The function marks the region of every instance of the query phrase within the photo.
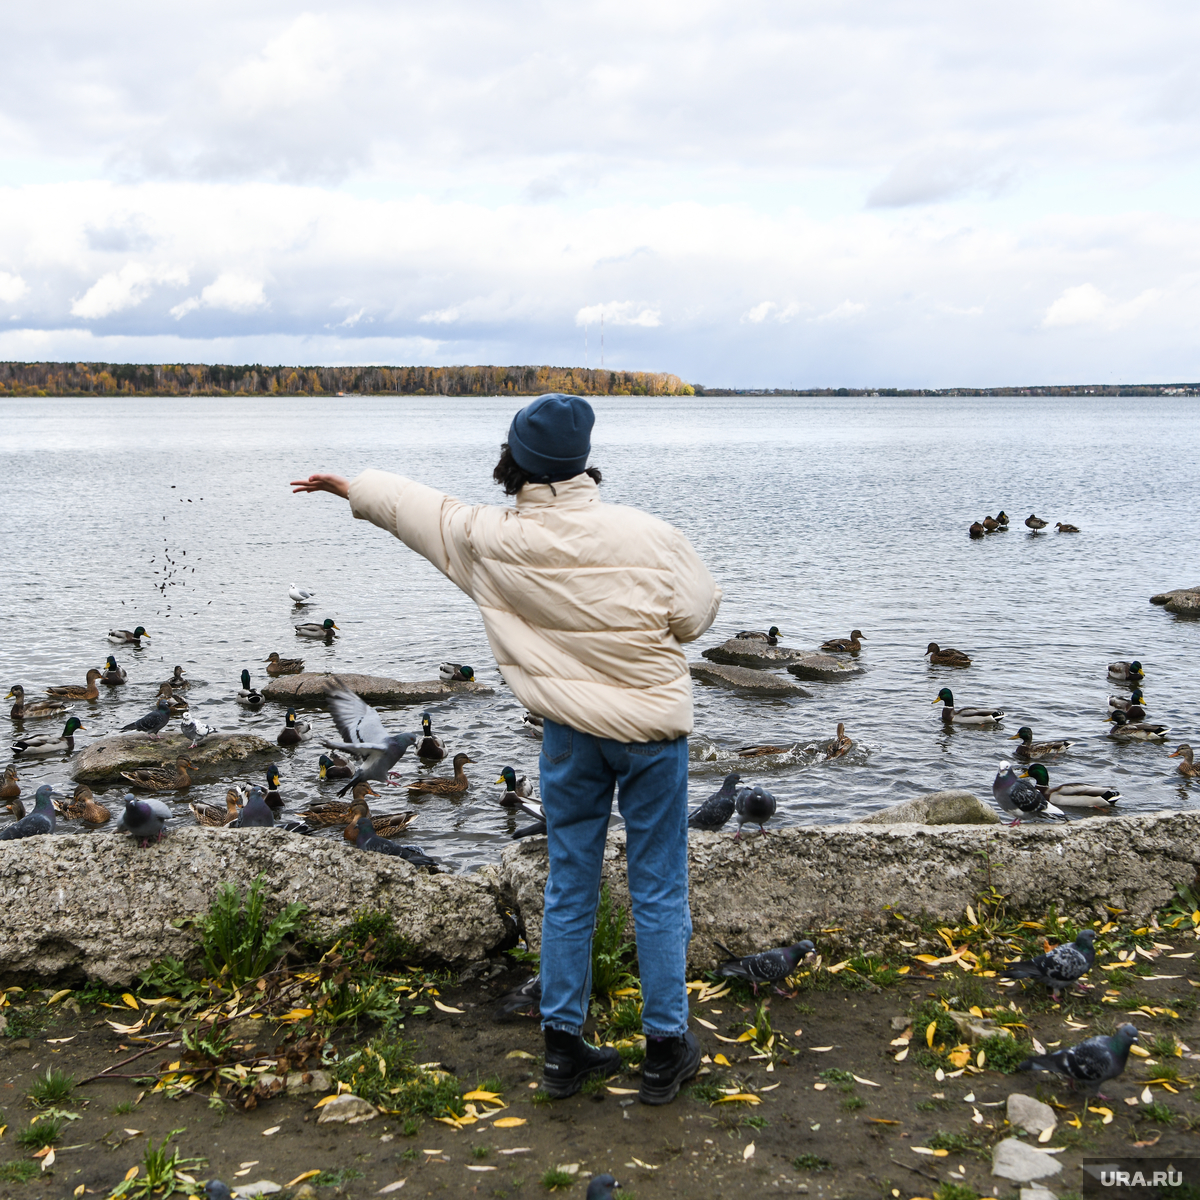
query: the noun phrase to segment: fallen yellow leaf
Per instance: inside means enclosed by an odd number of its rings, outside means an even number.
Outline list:
[[[731,1063],[724,1054],[719,1053],[713,1057],[713,1062],[725,1066],[731,1066]]]
[[[312,1178],[321,1174],[320,1169],[312,1169],[299,1175],[287,1183],[284,1187],[291,1187],[308,1179]]]
[[[926,1035],[927,1047],[932,1048],[937,1026],[936,1019],[927,1026]]]
[[[761,1103],[760,1098],[755,1094],[738,1092],[732,1095],[722,1097],[713,1103],[738,1102],[743,1102],[755,1104]]]
[[[131,993],[127,992],[121,995],[121,999],[127,1006],[135,1010],[139,1009],[139,1005],[137,1000]]]
[[[324,1097],[313,1106],[314,1109],[320,1108],[330,1103],[337,1098],[339,1093],[335,1093]]]
[[[48,999],[47,1004],[54,1004],[71,994],[72,989],[64,989],[57,992]]]
[[[492,1127],[495,1128],[514,1128],[526,1124],[526,1119],[515,1117],[505,1117],[494,1121]]]
[[[462,1014],[465,1010],[444,1004],[439,1000],[435,999],[434,1003],[436,1008],[446,1013],[453,1014]]]
[[[499,1099],[501,1093],[497,1093],[481,1090],[475,1090],[463,1094],[463,1100],[495,1101]]]
[[[136,1177],[139,1172],[139,1167],[135,1165],[128,1170],[123,1179],[127,1181]]]
[[[700,1017],[694,1017],[693,1019],[699,1024],[711,1031],[715,1031],[718,1027],[716,1025]]]
[[[281,1021],[297,1021],[313,1015],[313,1010],[310,1008],[293,1008],[278,1018]]]

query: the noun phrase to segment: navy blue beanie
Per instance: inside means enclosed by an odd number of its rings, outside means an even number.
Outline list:
[[[539,481],[559,482],[584,472],[590,451],[590,435],[595,419],[594,410],[585,398],[558,393],[551,393],[539,397],[517,413],[511,424],[507,439],[510,452],[516,465]]]

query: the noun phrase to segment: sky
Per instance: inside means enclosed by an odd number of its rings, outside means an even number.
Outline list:
[[[6,85],[0,94],[0,359],[158,362],[602,365],[615,368],[666,371],[711,387],[858,387],[1163,382],[1200,379],[1200,103],[1200,6],[1176,1],[962,4],[960,0],[725,2],[690,0],[346,2],[327,8],[253,0],[195,0],[190,4],[47,2],[6,11]]]

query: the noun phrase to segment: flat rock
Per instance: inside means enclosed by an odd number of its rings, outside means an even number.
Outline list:
[[[1021,1183],[1025,1183],[1055,1175],[1062,1171],[1062,1164],[1053,1156],[1033,1148],[1015,1138],[1007,1138],[998,1143],[993,1149],[992,1175]]]
[[[1002,1037],[1009,1038],[1013,1036],[1010,1030],[997,1024],[994,1018],[978,1017],[971,1013],[950,1010],[946,1014],[954,1023],[963,1041],[972,1046],[991,1037]]]
[[[780,645],[772,646],[762,640],[732,638],[718,646],[703,651],[702,656],[712,662],[749,668],[766,669],[785,665],[803,656],[805,652]]]
[[[291,1095],[300,1095],[312,1093],[327,1093],[332,1087],[332,1079],[328,1072],[319,1069],[311,1071],[297,1071],[289,1073],[286,1078],[286,1088]]]
[[[1200,616],[1200,585],[1192,588],[1176,589],[1172,591],[1161,593],[1151,597],[1151,603],[1163,605],[1166,610],[1177,615],[1195,617]]]
[[[282,1185],[270,1180],[261,1180],[246,1184],[236,1187],[233,1191],[233,1195],[244,1200],[249,1200],[249,1198],[274,1194],[283,1190]]]
[[[724,664],[691,662],[690,667],[691,676],[705,682],[732,688],[745,692],[767,695],[780,695],[810,698],[813,694],[791,679],[771,671]]]
[[[1057,1200],[1056,1194],[1044,1187],[1038,1184],[1034,1184],[1028,1187],[1022,1187],[1019,1191],[1019,1200]]]
[[[937,826],[942,825],[996,825],[1001,823],[995,811],[967,790],[951,789],[930,794],[899,803],[863,819],[860,823],[870,825],[913,824]]]
[[[173,766],[177,757],[183,753],[197,769],[234,762],[241,762],[258,755],[273,757],[277,752],[275,745],[255,735],[243,733],[212,735],[194,749],[189,749],[190,740],[177,732],[165,732],[158,740],[141,733],[117,734],[92,742],[71,758],[71,774],[76,781],[91,784],[118,780],[123,771],[152,766]]]
[[[344,1123],[350,1125],[358,1124],[374,1119],[379,1115],[377,1110],[368,1102],[352,1094],[346,1093],[339,1096],[321,1108],[317,1124],[336,1123]]]
[[[1012,1126],[1022,1128],[1028,1133],[1036,1137],[1046,1129],[1055,1128],[1057,1121],[1054,1111],[1049,1105],[1022,1093],[1012,1093],[1007,1100],[1006,1116]]]
[[[1168,605],[1173,598],[1180,596],[1200,596],[1200,584],[1191,587],[1181,588],[1155,594],[1150,597],[1150,603],[1162,606]]]
[[[787,670],[798,678],[828,682],[851,678],[865,673],[865,668],[848,659],[824,654],[806,654],[788,663]]]
[[[330,673],[305,672],[299,674],[276,677],[259,690],[266,699],[291,704],[321,704],[325,701],[324,682],[335,674],[345,686],[370,704],[422,704],[446,700],[455,696],[489,696],[494,694],[494,688],[477,682],[443,683],[439,680],[407,682],[386,677],[342,672]]]

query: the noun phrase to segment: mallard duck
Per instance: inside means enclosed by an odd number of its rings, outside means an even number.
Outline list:
[[[1073,524],[1058,522],[1056,525],[1056,531],[1060,533],[1076,533],[1080,532],[1079,528]]]
[[[822,744],[821,748],[827,761],[833,759],[839,758],[847,754],[854,746],[853,740],[846,736],[844,723],[839,722],[837,728],[835,737]]]
[[[298,720],[294,709],[288,708],[285,718],[285,727],[277,736],[277,743],[281,746],[292,746],[301,744],[312,736],[312,727],[310,722]]]
[[[290,587],[289,592],[289,597],[298,605],[303,605],[311,601],[315,598],[315,593],[307,589],[298,586],[293,583]]]
[[[202,804],[196,801],[190,801],[189,807],[199,825],[209,827],[222,827],[233,823],[239,815],[241,797],[237,790],[232,788],[227,791],[225,807]]]
[[[52,697],[63,700],[97,700],[99,696],[98,682],[103,672],[96,669],[91,669],[87,672],[85,685],[64,685],[47,688],[47,694]]]
[[[860,630],[854,629],[849,638],[837,638],[826,641],[820,647],[821,651],[840,652],[856,654],[861,650],[861,640],[864,636]]]
[[[431,778],[421,779],[408,785],[408,791],[413,794],[428,794],[446,796],[456,796],[464,794],[470,783],[463,770],[463,765],[474,762],[466,753],[458,753],[453,760],[454,774],[452,778]]]
[[[986,535],[987,531],[984,525],[980,522],[976,521],[971,524],[969,528],[969,537],[973,539],[981,539]]]
[[[1004,510],[1000,510],[997,515],[997,522],[1000,529],[1006,529],[1009,524],[1009,519]]]
[[[22,801],[19,798],[15,797],[6,801],[6,807],[13,815],[17,821],[27,815],[25,807]]]
[[[1193,763],[1193,749],[1189,744],[1183,743],[1175,751],[1167,757],[1184,759],[1178,764],[1177,773],[1189,778],[1200,777],[1200,768]],[[4,795],[1,790],[0,795]]]
[[[109,654],[106,662],[106,666],[100,677],[100,681],[109,686],[117,686],[127,682],[127,671],[118,665],[114,656]]]
[[[311,622],[294,625],[297,635],[308,638],[332,638],[336,632],[339,632],[338,628],[331,618],[327,618],[321,623]]]
[[[21,789],[15,764],[9,764],[4,770],[2,781],[0,781],[0,801],[10,801],[19,797]]]
[[[930,642],[923,656],[929,656],[931,664],[965,667],[971,665],[972,659],[966,653],[954,648],[942,648],[935,642]]]
[[[519,807],[523,799],[532,798],[534,793],[533,786],[525,776],[518,777],[510,766],[506,766],[502,771],[499,778],[495,782],[499,784],[503,783],[506,789],[499,800],[500,805],[508,808]]]
[[[1034,743],[1031,727],[1023,726],[1008,740],[1020,740],[1021,744],[1016,748],[1014,756],[1025,761],[1052,756],[1065,752],[1076,742],[1061,739]]]
[[[1047,522],[1037,517],[1032,513],[1024,521],[1025,526],[1031,530],[1035,534],[1047,526]]]
[[[1139,721],[1144,720],[1146,715],[1145,700],[1140,687],[1134,686],[1129,697],[1110,695],[1107,702],[1109,711],[1124,711],[1130,720]]]
[[[999,528],[999,524],[997,520],[989,515],[984,518],[982,523],[986,533],[993,533]]]
[[[165,682],[176,692],[186,690],[191,687],[191,682],[184,678],[185,672],[181,665],[176,665],[173,670],[173,675]]]
[[[338,801],[323,801],[310,805],[301,811],[300,815],[312,826],[326,826],[344,824],[350,819],[351,811],[355,804],[364,803],[368,795],[378,797],[379,793],[374,790],[368,782],[363,781],[354,785],[352,794],[354,799],[350,802]]]
[[[171,683],[165,682],[159,685],[157,700],[166,701],[169,712],[173,715],[178,715],[187,711],[188,703],[185,698],[175,696]]]
[[[1109,720],[1113,723],[1113,727],[1109,732],[1110,739],[1120,741],[1164,741],[1171,727],[1165,725],[1143,722],[1133,722],[1123,712],[1116,710],[1111,713]]]
[[[445,756],[445,748],[441,739],[432,734],[431,721],[431,715],[427,712],[421,715],[421,727],[423,736],[418,742],[416,748],[417,756],[423,764],[431,764],[442,760]]]
[[[87,825],[95,827],[105,823],[111,819],[111,813],[107,808],[96,801],[90,788],[84,784],[76,786],[72,799],[54,800],[54,807],[62,818],[82,820]]]
[[[281,658],[278,652],[272,652],[265,661],[267,662],[266,670],[269,676],[276,677],[282,675],[302,673],[304,666],[304,660],[296,658]],[[248,673],[244,671],[244,676],[248,677]]]
[[[941,713],[941,717],[944,723],[949,724],[980,726],[998,723],[1004,719],[1005,713],[1002,709],[962,708],[955,708],[953,695],[950,689],[943,687],[932,704],[942,703],[944,706]]]
[[[1105,809],[1113,807],[1121,797],[1119,790],[1102,785],[1073,782],[1050,786],[1048,769],[1041,763],[1031,763],[1021,777],[1031,779],[1046,798],[1064,808]]]
[[[544,734],[544,718],[535,715],[529,712],[523,714],[521,726],[524,731],[541,740]]]
[[[416,811],[408,811],[394,815],[383,816],[372,814],[365,799],[351,804],[347,823],[343,832],[344,841],[356,843],[358,836],[358,822],[363,819],[371,820],[375,831],[378,836],[390,838],[396,836],[405,830],[416,816]]]
[[[129,782],[136,789],[153,792],[166,792],[184,790],[190,787],[192,782],[188,774],[193,765],[182,755],[177,757],[174,770],[164,767],[141,768],[126,772],[121,772],[121,777]]]
[[[1119,682],[1135,682],[1144,679],[1144,671],[1141,663],[1137,659],[1129,662],[1121,661],[1110,663],[1108,667],[1108,679]]]
[[[74,734],[85,730],[78,718],[71,716],[66,721],[62,734],[56,737],[49,734],[39,734],[22,738],[13,743],[12,751],[14,756],[23,758],[46,757],[60,753],[71,753],[74,749]]]
[[[330,779],[348,779],[354,774],[353,769],[344,758],[334,752],[332,756],[323,754],[319,757],[319,779],[323,781]]]
[[[150,640],[150,636],[143,626],[139,625],[132,631],[115,629],[108,632],[107,638],[110,643],[117,644],[132,644],[138,647],[142,639]]]
[[[442,683],[459,682],[474,682],[474,672],[472,666],[456,664],[451,662],[444,662],[439,665],[439,678]]]
[[[275,763],[269,763],[265,770],[267,788],[264,794],[264,800],[273,811],[284,808],[285,804],[279,790],[281,779],[279,769]]]
[[[739,757],[750,758],[767,757],[792,753],[799,747],[799,741],[784,745],[766,744],[754,744],[738,748],[735,752]]]
[[[53,698],[26,701],[23,685],[13,685],[5,699],[13,698],[15,702],[10,711],[10,716],[15,722],[36,718],[62,718],[69,709],[61,699]]]
[[[777,626],[772,625],[767,632],[743,630],[737,633],[734,637],[739,640],[761,640],[772,646],[777,645],[779,637],[783,635]]]
[[[244,707],[255,709],[261,708],[264,702],[264,698],[261,693],[251,686],[251,678],[248,670],[243,669],[241,673],[241,687],[236,696],[237,702]]]

